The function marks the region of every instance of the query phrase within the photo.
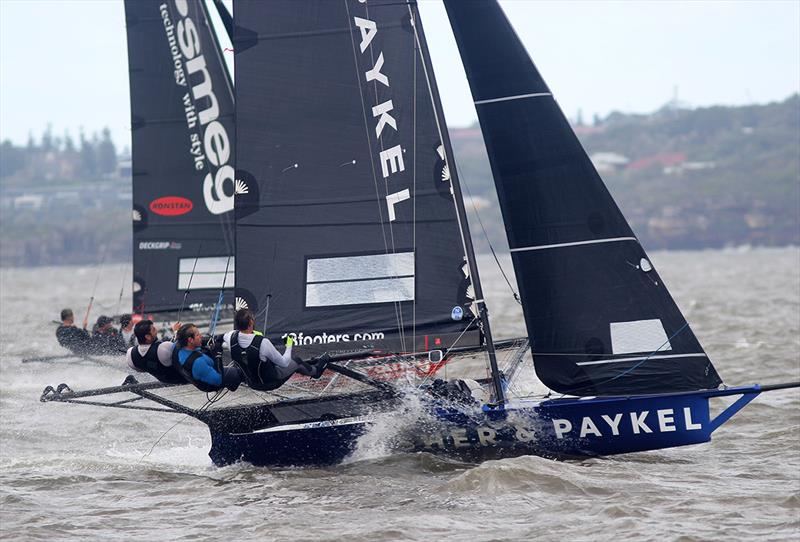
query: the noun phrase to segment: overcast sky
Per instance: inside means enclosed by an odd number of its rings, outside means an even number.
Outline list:
[[[625,112],[652,112],[671,99],[676,88],[679,99],[694,107],[721,104],[764,103],[782,99],[800,90],[800,0],[707,2],[557,1],[512,0],[500,2],[568,117],[574,117],[580,108],[585,120],[617,110]],[[76,138],[81,127],[89,134],[108,125],[120,148],[129,144],[129,108],[123,0],[0,0],[0,138],[24,144],[30,132],[38,139],[49,122],[57,136],[68,130]],[[438,0],[420,0],[420,7],[449,126],[465,126],[476,119],[469,91],[444,10]]]

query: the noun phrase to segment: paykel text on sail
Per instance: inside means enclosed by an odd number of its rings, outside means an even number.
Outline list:
[[[383,179],[388,179],[390,175],[405,171],[402,146],[398,144],[390,148],[380,151],[379,156]],[[375,137],[380,142],[385,126],[390,126],[394,131],[398,131],[396,120],[391,114],[393,107],[392,100],[387,100],[372,107],[372,116],[377,119],[375,130]],[[358,47],[362,55],[366,52],[378,31],[377,25],[374,21],[355,16],[354,23],[360,32],[361,39]],[[390,84],[388,76],[381,72],[384,64],[384,55],[382,50],[374,62],[374,66],[365,72],[366,83],[374,81],[389,88]],[[410,190],[406,188],[386,195],[385,199],[387,207],[389,221],[396,220],[395,205],[410,198]],[[359,0],[361,4],[367,0]]]
[[[182,104],[186,113],[187,125],[190,131],[190,152],[197,171],[208,170],[203,182],[203,197],[205,205],[212,214],[221,214],[233,210],[234,202],[233,189],[228,196],[224,190],[225,181],[230,181],[232,187],[235,173],[233,168],[228,162],[231,157],[231,148],[229,136],[223,124],[218,121],[219,111],[218,101],[213,89],[213,83],[203,54],[196,24],[190,16],[187,0],[173,0],[179,16],[177,24],[173,25],[169,8],[165,2],[159,6],[175,70],[175,80],[178,85],[191,87],[191,92],[186,92],[182,98]],[[198,131],[198,120],[202,133]]]

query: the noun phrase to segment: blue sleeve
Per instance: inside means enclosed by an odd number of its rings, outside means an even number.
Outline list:
[[[192,367],[192,376],[197,380],[213,385],[217,386],[222,384],[222,375],[216,371],[213,359],[206,355],[202,355],[196,359]]]

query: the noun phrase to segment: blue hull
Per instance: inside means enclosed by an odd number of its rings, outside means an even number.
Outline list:
[[[412,430],[398,452],[422,451],[470,461],[526,455],[562,458],[610,455],[674,447],[708,442],[713,432],[760,393],[759,386],[658,395],[511,402],[504,407],[463,410],[433,407],[431,415]],[[334,464],[342,461],[354,450],[360,437],[369,430],[370,420],[365,417],[273,427],[258,431],[237,434],[212,431],[212,448],[209,454],[215,464],[220,465],[241,461],[263,466],[303,466]],[[709,398],[738,395],[739,399],[712,420],[709,408]]]

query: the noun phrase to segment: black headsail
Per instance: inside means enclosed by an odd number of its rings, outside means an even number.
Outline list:
[[[223,286],[232,292],[235,265],[233,260],[234,110],[232,84],[202,0],[127,0],[125,4],[130,78],[133,177],[134,311],[147,313],[179,310],[188,288],[187,308],[208,309],[213,307]]]
[[[558,392],[580,395],[667,392],[717,387],[721,380],[606,188],[547,87],[499,6],[494,0],[444,0],[465,67],[489,155],[524,308],[527,329],[532,342],[537,374],[546,385]]]
[[[458,345],[477,344],[479,338],[471,308],[471,289],[445,155],[446,142],[439,134],[423,62],[412,24],[413,11],[405,2],[315,1],[277,0],[268,2],[236,1],[234,13],[237,108],[237,303],[255,310],[259,328],[266,319],[270,336],[294,334],[301,345],[360,340],[409,351],[445,347],[459,338]]]

